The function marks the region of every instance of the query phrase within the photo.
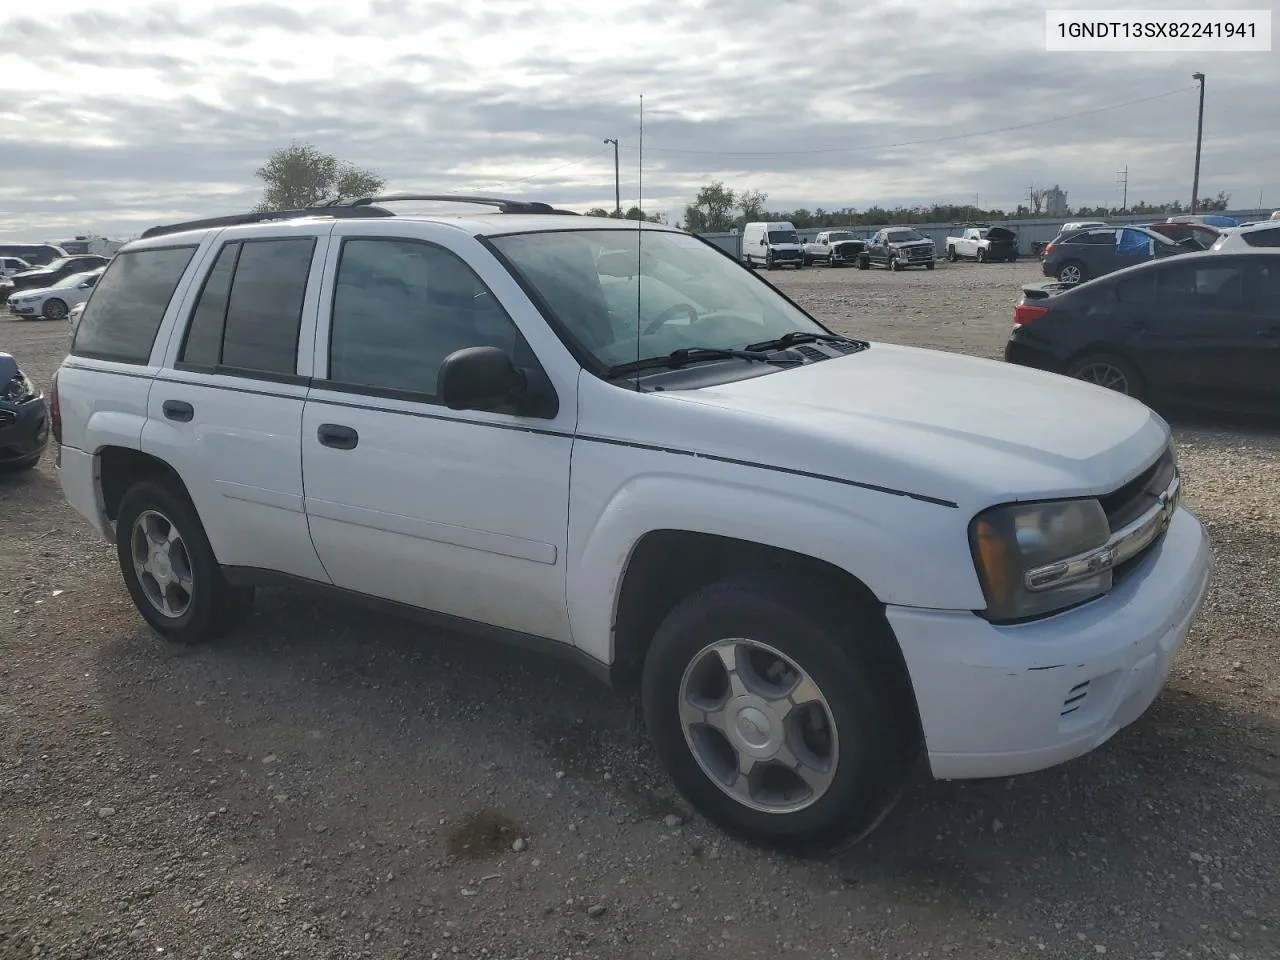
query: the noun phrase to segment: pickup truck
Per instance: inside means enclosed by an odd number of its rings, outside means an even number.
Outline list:
[[[960,235],[948,236],[946,242],[946,253],[948,261],[955,262],[961,259],[972,259],[978,262],[998,261],[1013,262],[1017,259],[1017,236],[1012,231],[1002,227],[971,227],[963,230]]]
[[[892,227],[880,230],[869,239],[866,249],[859,256],[858,265],[860,269],[869,269],[872,265],[881,266],[896,271],[915,266],[923,266],[929,270],[935,269],[936,253],[933,241],[911,227]]]
[[[814,241],[804,244],[804,262],[806,266],[821,261],[832,267],[843,265],[856,265],[859,255],[867,246],[867,240],[856,236],[852,231],[842,230],[834,230],[820,232]]]

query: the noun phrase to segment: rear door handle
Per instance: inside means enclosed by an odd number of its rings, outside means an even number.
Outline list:
[[[358,443],[358,434],[356,430],[348,426],[335,424],[321,424],[317,430],[317,438],[321,444],[332,448],[344,450],[354,449]]]
[[[194,415],[194,408],[189,402],[176,400],[165,400],[162,405],[163,414],[168,419],[180,422],[188,422],[192,420]]]

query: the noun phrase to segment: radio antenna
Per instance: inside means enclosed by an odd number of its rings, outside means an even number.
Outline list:
[[[636,361],[641,360],[641,304],[642,270],[641,249],[644,217],[643,210],[643,135],[644,113],[643,95],[641,93],[640,100],[638,167],[637,267],[636,271],[637,293],[636,342]],[[639,392],[639,372],[637,369],[635,387]]]

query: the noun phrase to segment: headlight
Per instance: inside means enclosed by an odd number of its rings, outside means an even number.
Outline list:
[[[1107,545],[1111,532],[1105,512],[1097,499],[1076,500],[1006,505],[987,510],[974,519],[970,527],[971,549],[987,602],[987,617],[994,621],[1012,621],[1044,615],[1095,598],[1112,588],[1111,566],[1096,571],[1066,562]]]

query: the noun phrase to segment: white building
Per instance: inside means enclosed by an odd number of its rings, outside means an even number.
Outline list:
[[[1061,190],[1059,186],[1055,184],[1052,188],[1048,189],[1045,193],[1046,216],[1053,218],[1063,217],[1068,214],[1067,193]]]

